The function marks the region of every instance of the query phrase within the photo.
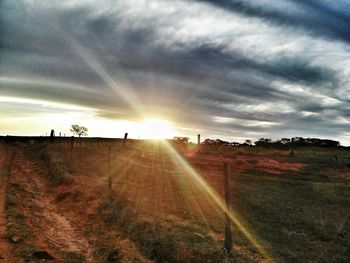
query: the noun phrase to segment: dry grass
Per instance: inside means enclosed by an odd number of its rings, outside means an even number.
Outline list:
[[[70,159],[70,149],[64,145],[39,151],[32,147],[29,152],[39,152],[41,160],[49,167],[49,177],[63,211],[68,211],[74,220],[83,220],[86,227],[86,235],[94,239],[96,260],[104,260],[113,255],[124,263],[130,260],[165,262],[264,262],[264,258],[242,233],[238,227],[234,226],[234,245],[233,254],[229,257],[223,249],[223,215],[208,195],[187,173],[185,169],[177,164],[165,149],[154,144],[133,144],[131,148],[123,149],[116,145],[112,152],[111,161],[111,172],[113,179],[113,191],[108,191],[107,184],[110,173],[107,158],[108,150],[107,146],[86,145],[74,149],[72,163]],[[183,157],[219,195],[223,195],[222,166],[223,162],[231,162],[232,174],[231,190],[233,197],[233,208],[242,223],[254,236],[276,262],[329,262],[349,262],[350,226],[348,221],[350,202],[350,185],[343,175],[349,174],[350,153],[342,150],[336,151],[328,149],[294,149],[294,157],[289,157],[289,151],[269,149],[210,147],[202,148],[199,153],[194,149],[179,147],[179,151]],[[338,163],[333,157],[338,154]]]

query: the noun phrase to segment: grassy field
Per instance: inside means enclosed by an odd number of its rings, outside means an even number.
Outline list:
[[[13,259],[41,260],[37,252],[47,252],[57,262],[260,262],[350,262],[350,151],[342,149],[308,148],[293,149],[295,155],[290,157],[290,151],[249,147],[244,148],[220,147],[197,147],[178,145],[168,146],[164,143],[136,141],[124,148],[118,143],[86,142],[81,145],[77,144],[71,151],[70,144],[45,145],[13,144],[5,148],[2,168],[7,167],[7,236],[10,241],[15,236],[21,240],[10,244]],[[223,162],[231,164],[230,189],[232,197],[233,233],[233,252],[229,256],[224,249],[224,213],[211,193],[217,194],[222,200],[223,194]],[[112,189],[107,188],[111,179]],[[205,183],[204,187],[200,182],[202,178]]]

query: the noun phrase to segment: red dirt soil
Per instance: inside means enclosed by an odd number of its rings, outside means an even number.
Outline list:
[[[85,238],[79,226],[73,225],[68,218],[63,215],[55,204],[53,196],[48,193],[47,187],[43,179],[44,173],[38,164],[30,161],[19,151],[16,156],[11,174],[11,183],[24,186],[26,191],[33,194],[24,202],[18,199],[18,203],[22,203],[21,210],[26,219],[26,223],[34,237],[39,250],[46,251],[57,260],[62,260],[61,256],[63,252],[71,252],[85,255],[88,262],[92,262],[91,253],[91,249],[88,242]]]
[[[0,262],[11,262],[10,251],[9,253],[10,248],[8,240],[6,238],[6,223],[5,204],[6,184],[7,184],[6,179],[5,169],[4,165],[5,157],[3,152],[1,152],[0,155]]]
[[[107,159],[108,147],[74,147],[73,158],[71,163],[69,147],[63,146],[57,149],[67,161],[74,175],[73,183],[54,187],[48,183],[47,168],[34,158],[28,159],[20,150],[14,160],[8,184],[12,187],[20,185],[27,194],[24,198],[21,194],[16,196],[20,211],[24,215],[26,223],[32,234],[37,248],[47,252],[55,258],[57,262],[63,262],[63,254],[71,252],[84,256],[87,262],[96,262],[93,253],[98,243],[104,238],[112,245],[121,250],[124,263],[137,258],[137,262],[147,262],[133,243],[115,230],[107,229],[100,222],[93,219],[107,189],[109,169]],[[124,150],[112,151],[111,160],[111,169],[113,176],[113,189],[120,194],[124,195],[143,220],[162,223],[171,222],[187,224],[188,220],[200,218],[208,224],[213,231],[210,235],[214,236],[221,240],[222,236],[222,213],[204,191],[198,187],[191,177],[185,176],[184,168],[171,161],[171,157],[154,149],[150,150],[130,151]],[[254,168],[280,175],[284,171],[297,171],[302,168],[302,164],[282,162],[265,157],[253,156],[218,155],[199,153],[184,155],[188,163],[221,195],[223,187],[222,176],[222,163],[230,161],[233,173],[238,173]],[[3,213],[4,191],[0,191],[0,234],[5,234],[1,224],[5,224]],[[0,242],[1,251],[8,251],[8,242]],[[1,252],[3,257],[10,257]]]
[[[187,218],[196,215],[204,219],[209,218],[216,218],[210,222],[221,222],[222,213],[204,191],[198,188],[192,178],[185,175],[184,168],[172,162],[170,157],[156,147],[135,151],[120,150],[112,151],[111,158],[111,167],[113,175],[113,189],[125,195],[144,219],[161,220],[177,217]],[[183,154],[188,163],[221,195],[223,190],[223,162],[230,162],[232,172],[237,174],[249,169],[255,168],[276,174],[280,174],[284,171],[297,171],[302,168],[303,164],[296,163],[280,162],[274,159],[259,156],[231,155],[218,155],[199,153]],[[107,184],[108,167],[107,156],[107,147],[93,148],[88,147],[80,149],[76,147],[72,165],[75,174],[87,183],[86,178],[90,182],[89,189],[96,189],[96,183],[106,190]],[[214,223],[216,229],[222,229],[221,223]],[[70,158],[69,152],[62,150],[62,154],[66,154],[66,159]],[[78,158],[80,150],[83,154],[84,158]]]
[[[95,242],[101,238],[109,237],[108,245],[118,248],[122,257],[121,262],[129,262],[134,259],[138,262],[148,262],[140,253],[134,245],[127,239],[119,237],[116,231],[108,231],[104,229],[102,224],[100,225],[98,221],[92,221],[91,217],[96,213],[96,209],[101,201],[101,195],[105,190],[100,187],[99,178],[93,176],[89,177],[84,173],[74,176],[74,181],[69,185],[53,186],[48,181],[47,170],[40,161],[35,158],[28,158],[22,151],[18,150],[13,161],[11,172],[7,186],[18,189],[14,197],[16,200],[16,212],[25,218],[25,227],[28,228],[33,244],[37,251],[45,251],[54,258],[54,262],[67,262],[67,256],[74,254],[84,259],[84,262],[97,262],[92,253],[97,249]],[[12,245],[6,240],[0,243],[1,247],[0,251],[3,258],[15,257],[14,251],[11,247]],[[1,206],[5,199],[4,193],[0,196]],[[17,257],[15,261],[9,260],[3,262],[23,262]],[[94,232],[88,234],[86,229],[91,229],[93,225]],[[6,225],[6,219],[1,217],[0,222]],[[0,227],[1,235],[5,235],[6,231]],[[24,246],[20,240],[16,246]]]

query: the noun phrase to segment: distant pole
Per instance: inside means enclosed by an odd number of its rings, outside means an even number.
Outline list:
[[[59,137],[61,137],[61,132],[59,132]]]
[[[128,137],[128,133],[125,133],[123,143],[123,147],[127,146],[126,145],[127,137]]]
[[[231,196],[229,184],[229,178],[230,168],[228,163],[224,163],[224,194],[226,207],[227,211],[225,211],[225,235],[224,246],[228,254],[230,255],[232,250],[232,244],[233,242],[232,237],[231,220],[229,214],[231,210]]]
[[[200,134],[198,134],[197,137],[197,144],[200,145],[201,139],[200,138]]]

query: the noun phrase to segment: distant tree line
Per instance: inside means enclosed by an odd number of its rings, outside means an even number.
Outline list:
[[[310,138],[296,137],[292,137],[294,138],[280,138],[282,139],[275,141],[270,140],[272,139],[265,138],[261,138],[257,141],[253,143],[257,146],[268,146],[272,145],[277,146],[296,146],[303,147],[308,146],[329,147],[339,147],[341,142],[337,141],[328,139]]]
[[[248,146],[271,147],[281,148],[314,146],[319,147],[339,147],[340,145],[339,141],[332,140],[328,139],[310,138],[296,137],[291,138],[282,138],[279,140],[274,141],[269,138],[261,138],[254,142],[246,139],[244,143],[235,142],[231,142],[219,139],[206,139],[200,144],[205,145],[215,145],[238,146]],[[173,137],[173,141],[177,143],[189,143],[189,137]]]

